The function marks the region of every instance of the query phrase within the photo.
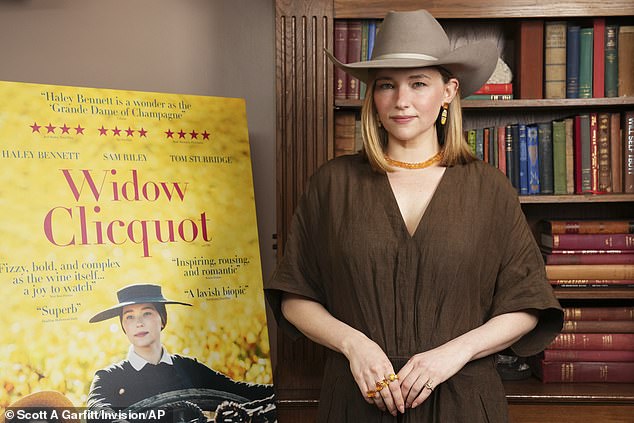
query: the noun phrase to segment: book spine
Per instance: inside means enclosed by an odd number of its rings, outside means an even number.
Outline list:
[[[490,134],[490,130],[488,127],[482,129],[483,135],[483,159],[485,162],[490,163],[489,159],[490,153],[490,149],[489,151],[490,146],[489,141]]]
[[[580,56],[579,79],[579,98],[591,98],[593,91],[592,77],[593,71],[593,28],[580,28]]]
[[[529,193],[528,184],[528,152],[527,148],[526,125],[522,124],[518,124],[518,128],[519,164],[519,181],[520,195],[526,195]]]
[[[559,333],[554,339],[548,347],[548,349],[568,349],[591,350],[634,350],[634,334],[624,333],[615,334],[609,333],[573,333],[563,334]]]
[[[599,166],[598,137],[598,132],[597,113],[590,113],[590,151],[591,187],[590,192],[595,194],[599,193],[598,184]]]
[[[590,117],[588,114],[579,116],[580,120],[580,125],[581,171],[581,193],[591,193],[591,154]]]
[[[513,90],[512,83],[486,83],[479,89],[472,94],[500,94],[513,95]]]
[[[347,52],[347,59],[346,63],[350,63],[359,62],[361,59],[361,46],[362,24],[360,20],[349,20],[348,25]],[[358,79],[347,74],[347,84],[346,99],[360,99],[360,82]]]
[[[514,150],[512,134],[512,128],[510,124],[505,127],[505,154],[506,170],[506,174],[508,178],[513,185],[514,164],[513,155],[514,157]]]
[[[634,333],[634,321],[629,321],[625,320],[619,321],[585,321],[564,321],[562,333]]]
[[[333,54],[340,62],[345,63],[347,62],[348,28],[347,20],[335,20],[334,25],[334,37]],[[345,99],[347,91],[347,75],[343,70],[336,66],[334,68],[334,95],[335,99]]]
[[[360,60],[367,60],[368,52],[368,46],[369,24],[369,20],[365,19],[361,21],[361,41]],[[359,81],[359,98],[364,100],[367,87],[366,82]]]
[[[541,240],[543,245],[555,249],[611,249],[634,250],[634,234],[615,234],[542,234]]]
[[[497,129],[497,145],[498,167],[499,170],[506,175],[507,171],[506,166],[506,146],[505,127],[500,125]]]
[[[582,144],[581,139],[582,115],[577,115],[573,117],[574,121],[573,143],[574,145],[574,176],[575,194],[583,194],[583,178],[582,174],[583,162],[583,157]]]
[[[617,44],[618,56],[618,96],[634,96],[634,26],[620,26]]]
[[[623,193],[634,193],[634,111],[629,111],[624,113],[623,136],[624,149],[623,150]]]
[[[580,27],[575,25],[569,25],[567,29],[566,58],[566,98],[579,98],[579,41]]]
[[[471,150],[475,157],[476,153],[476,130],[469,130],[467,133],[467,140]]]
[[[543,230],[551,234],[607,234],[634,233],[634,220],[544,220],[542,224]]]
[[[553,159],[552,126],[551,122],[538,123],[538,143],[540,171],[540,185],[542,194],[553,194],[554,190]]]
[[[604,88],[605,80],[604,82],[605,50],[605,18],[599,17],[593,18],[593,98],[600,98],[604,97]]]
[[[368,49],[366,59],[368,60],[372,58],[372,54],[374,49],[375,35],[376,37],[377,28],[377,24],[376,20],[370,20],[368,23]]]
[[[484,145],[483,132],[482,128],[479,128],[475,130],[476,134],[476,157],[481,160],[484,160]]]
[[[554,288],[606,288],[623,287],[627,288],[634,287],[634,279],[575,279],[570,278],[566,279],[550,279],[549,282]]]
[[[634,265],[626,264],[609,264],[611,265],[600,264],[588,265],[581,264],[577,265],[545,265],[546,275],[549,280],[564,279],[634,279]]]
[[[339,111],[335,113],[334,120],[334,138],[335,156],[339,156],[347,154],[351,154],[355,152],[355,111]]]
[[[575,192],[574,156],[574,118],[567,118],[564,120],[565,124],[565,151],[566,157],[565,161],[566,169],[566,194],[574,194]]]
[[[597,134],[598,142],[598,191],[601,193],[608,193],[612,192],[611,173],[610,146],[610,130],[609,126],[610,122],[610,117],[609,113],[598,113],[597,118],[598,130]]]
[[[567,383],[578,382],[582,382],[589,383],[593,382],[630,383],[634,382],[634,362],[550,362],[542,361],[539,367],[538,376],[545,383],[556,383],[563,382]]]
[[[513,94],[473,94],[464,98],[464,100],[510,100],[514,99]]]
[[[544,82],[545,98],[550,99],[561,98],[565,98],[566,94],[566,22],[560,21],[549,21],[545,23],[545,60],[545,69]]]
[[[625,306],[621,307],[615,306],[609,307],[564,307],[564,320],[584,321],[586,320],[590,321],[619,320],[634,321],[634,307],[630,306]]]
[[[605,67],[604,74],[605,80],[604,89],[606,97],[618,97],[618,50],[617,46],[618,32],[618,25],[607,25],[605,32]]]
[[[517,38],[519,42],[516,68],[518,72],[517,82],[519,98],[524,99],[538,99],[542,98],[543,90],[543,71],[544,49],[543,41],[544,29],[544,20],[531,19],[519,21],[519,35]]]
[[[565,121],[552,121],[553,163],[554,194],[563,195],[567,193],[566,178],[566,148],[565,125]]]
[[[610,132],[609,136],[610,150],[611,172],[612,191],[615,193],[623,193],[623,171],[624,167],[623,162],[623,139],[621,136],[621,123],[620,125],[621,118],[620,113],[616,112],[610,114]]]
[[[614,362],[634,362],[634,351],[622,350],[615,351],[593,350],[560,350],[548,349],[544,351],[544,361],[575,361]]]
[[[528,168],[529,183],[528,188],[528,194],[540,194],[540,181],[539,162],[538,139],[538,129],[536,125],[527,125],[527,146]]]
[[[520,167],[519,158],[520,154],[519,141],[519,124],[511,124],[511,134],[513,150],[512,161],[513,159],[513,166],[512,183],[519,195],[520,185]]]
[[[571,264],[634,264],[634,254],[544,254],[545,263],[550,265]]]

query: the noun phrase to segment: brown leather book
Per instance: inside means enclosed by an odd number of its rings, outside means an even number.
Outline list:
[[[517,58],[517,74],[518,94],[520,99],[538,99],[542,98],[543,92],[544,37],[544,20],[525,20],[519,22],[519,41]]]
[[[634,96],[634,26],[622,26],[619,28],[618,43],[618,93],[619,97],[626,96]]]

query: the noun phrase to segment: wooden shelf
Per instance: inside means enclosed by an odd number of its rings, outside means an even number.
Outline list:
[[[634,202],[634,194],[581,194],[577,195],[523,195],[519,197],[521,204],[546,204],[551,203],[555,204],[582,203],[604,203],[627,202]]]
[[[634,288],[621,287],[623,288],[554,288],[554,292],[556,297],[561,300],[562,299],[634,299]]]
[[[550,402],[557,403],[565,402],[570,403],[630,403],[634,402],[634,384],[606,383],[551,383],[545,384],[536,378],[532,377],[528,379],[519,381],[504,381],[507,399],[511,403],[546,403]]]
[[[612,98],[597,98],[575,99],[528,99],[498,100],[465,100],[461,102],[462,108],[466,110],[475,109],[489,109],[493,108],[508,109],[571,109],[590,108],[597,109],[609,107],[624,106],[634,106],[634,97],[616,97]],[[335,107],[346,109],[361,109],[363,100],[343,99],[339,99],[335,101]]]

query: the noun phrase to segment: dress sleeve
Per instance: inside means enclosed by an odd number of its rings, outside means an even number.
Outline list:
[[[318,263],[320,215],[320,196],[318,190],[317,174],[311,178],[308,189],[301,198],[292,220],[286,243],[283,257],[277,266],[273,275],[265,284],[265,292],[267,300],[272,309],[277,322],[294,339],[302,336],[300,331],[285,319],[281,311],[281,304],[283,293],[291,293],[303,296],[325,305],[326,300],[323,287],[320,283],[320,273]]]
[[[493,302],[490,317],[517,311],[530,309],[539,311],[539,319],[536,327],[510,347],[519,356],[526,356],[540,353],[561,330],[563,323],[563,312],[546,277],[543,259],[522,211],[514,189],[507,182],[500,191],[501,195],[499,225],[500,245],[502,249],[500,266],[497,277]]]

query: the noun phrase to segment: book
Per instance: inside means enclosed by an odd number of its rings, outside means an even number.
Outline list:
[[[539,154],[540,192],[542,194],[554,194],[553,154],[552,129],[552,122],[543,122],[537,124],[538,130],[538,150]]]
[[[574,158],[574,118],[564,118],[565,134],[565,153],[566,157],[565,161],[566,169],[566,194],[574,194],[575,192]]]
[[[619,29],[617,45],[618,55],[618,96],[634,96],[634,26],[620,26]]]
[[[483,132],[482,128],[477,128],[476,130],[475,128],[476,138],[476,157],[481,160],[484,160],[484,145]]]
[[[612,193],[623,193],[623,172],[624,168],[623,161],[623,139],[621,135],[621,117],[620,113],[616,112],[610,114],[610,133],[609,137],[610,147],[611,173]]]
[[[570,361],[574,362],[579,361],[616,362],[634,362],[634,350],[565,350],[547,349],[543,351],[543,359],[546,361]]]
[[[634,193],[634,111],[629,111],[624,113],[624,120],[622,125],[623,139],[623,178],[622,182],[623,184],[623,193]]]
[[[540,239],[540,244],[545,247],[553,249],[611,249],[634,250],[634,234],[626,233],[576,233],[554,234],[542,233]]]
[[[512,158],[512,182],[513,186],[517,189],[518,195],[520,190],[520,159],[519,136],[519,124],[510,124],[511,130],[511,139],[513,151]]]
[[[624,320],[607,320],[599,321],[583,320],[579,321],[575,320],[565,320],[562,329],[562,333],[634,333],[634,321]]]
[[[528,189],[528,194],[540,194],[540,180],[539,161],[538,130],[537,125],[532,124],[526,126],[527,138],[528,176],[529,180]]]
[[[605,80],[604,82],[605,50],[605,26],[606,28],[605,18],[601,17],[594,17],[593,22],[593,92],[592,98],[600,98],[604,97],[604,88]]]
[[[629,334],[621,333],[617,334],[605,333],[575,333],[563,334],[559,333],[547,347],[549,349],[564,349],[587,350],[634,350],[634,334]]]
[[[618,34],[618,25],[614,24],[606,25],[605,34],[605,45],[604,49],[605,53],[604,76],[604,87],[605,97],[618,97],[618,50],[617,46]]]
[[[634,265],[628,264],[595,264],[591,265],[579,264],[574,265],[545,265],[546,275],[549,280],[562,279],[634,279]]]
[[[552,121],[553,168],[554,194],[559,195],[563,195],[567,193],[566,151],[565,121]]]
[[[613,320],[625,320],[634,321],[634,307],[630,306],[619,307],[617,306],[601,306],[597,307],[563,307],[564,316],[564,320],[573,320],[577,321],[586,320],[592,321]]]
[[[361,22],[361,31],[360,60],[368,60],[368,47],[369,25],[369,20],[363,19]],[[367,88],[367,84],[363,81],[359,81],[359,99],[364,99]]]
[[[568,25],[567,30],[566,55],[566,98],[579,98],[579,41],[580,27],[577,25]]]
[[[543,71],[544,49],[543,38],[544,40],[544,21],[539,19],[532,19],[528,20],[520,20],[518,27],[519,33],[517,39],[518,40],[516,73],[517,92],[520,99],[538,99],[542,98],[543,92]]]
[[[602,220],[595,220],[591,219],[581,220],[576,220],[546,219],[539,222],[542,232],[550,234],[605,234],[634,233],[634,219]]]
[[[462,99],[465,100],[512,100],[513,98],[513,94],[472,94]]]
[[[577,157],[577,176],[578,184],[576,188],[577,193],[591,193],[591,152],[590,129],[590,115],[585,114],[574,117],[579,120],[575,120],[576,132],[575,136],[577,137],[575,141]]]
[[[368,42],[367,55],[366,59],[368,60],[372,58],[372,54],[374,47],[375,38],[377,31],[377,21],[375,20],[369,20],[368,25]]]
[[[567,25],[565,21],[546,21],[544,31],[545,46],[544,51],[544,64],[545,68],[544,73],[544,91],[546,99],[562,98],[566,98],[566,37]]]
[[[511,182],[514,187],[516,187],[516,184],[514,184],[513,176],[515,172],[514,163],[514,158],[513,158],[515,154],[512,135],[512,129],[511,125],[506,125],[504,133],[505,135],[505,156],[506,170],[506,174],[508,178]]]
[[[597,113],[597,121],[598,129],[597,133],[598,153],[598,193],[608,193],[612,192],[611,173],[610,146],[610,113]]]
[[[476,155],[476,132],[475,128],[467,131],[467,141],[469,145],[474,156]]]
[[[553,265],[576,264],[634,264],[634,250],[632,254],[555,254],[557,253],[544,254],[544,260],[546,264]]]
[[[593,86],[592,82],[593,70],[592,62],[593,58],[593,28],[580,28],[580,54],[579,77],[579,98],[592,98]]]
[[[550,279],[549,282],[554,288],[606,288],[623,287],[627,288],[634,287],[634,279]]]
[[[346,55],[347,59],[345,63],[351,63],[361,61],[361,48],[362,22],[359,20],[349,20],[347,24],[347,42]],[[360,81],[356,78],[348,74],[346,74],[347,79],[346,84],[347,85],[346,94],[347,99],[360,99]]]
[[[354,111],[341,110],[336,112],[334,118],[334,140],[335,156],[338,156],[355,153],[355,148],[356,116]]]
[[[347,20],[335,20],[334,23],[333,54],[340,62],[345,63],[347,62],[348,29]],[[334,95],[335,99],[346,99],[348,89],[347,88],[347,75],[343,70],[336,66],[334,68]]]
[[[526,125],[522,124],[518,124],[518,138],[519,158],[518,162],[519,174],[519,191],[520,195],[526,195],[529,193],[528,186],[528,153],[527,148],[526,129]]]
[[[497,155],[498,161],[497,165],[499,170],[506,175],[507,170],[506,167],[506,143],[505,130],[505,126],[499,126],[496,128],[497,144]]]
[[[490,128],[487,127],[482,129],[483,137],[483,160],[488,163],[490,163],[489,158],[490,154],[489,146]]]
[[[597,112],[589,112],[590,122],[590,187],[591,185],[590,192],[594,194],[599,193],[598,183],[599,169],[598,124]]]
[[[513,88],[512,83],[485,83],[483,86],[473,93],[474,95],[483,94],[502,94],[513,95]]]
[[[597,382],[624,383],[634,383],[634,362],[565,362],[540,360],[532,366],[537,377],[544,383],[567,383],[582,382],[586,383]]]

